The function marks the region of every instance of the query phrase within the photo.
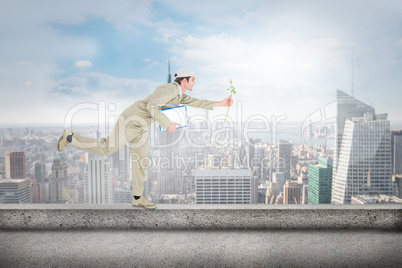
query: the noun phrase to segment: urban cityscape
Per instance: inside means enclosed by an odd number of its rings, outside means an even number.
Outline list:
[[[23,1],[1,1],[0,8],[0,87],[1,91],[0,120],[0,267],[402,267],[402,104],[402,0],[283,1],[267,0],[235,1],[169,1],[151,0]],[[182,113],[174,118],[163,113]]]
[[[161,131],[156,124],[150,127],[150,148],[148,157],[144,196],[157,203],[170,204],[361,204],[402,203],[402,130],[391,130],[391,124],[386,114],[376,114],[375,109],[341,90],[336,90],[337,117],[335,121],[329,122],[280,122],[253,120],[246,122],[227,122],[211,119],[206,109],[203,115],[189,118],[190,126],[171,133]],[[69,145],[63,152],[56,152],[56,143],[64,126],[43,126],[27,127],[16,126],[0,128],[0,203],[120,204],[132,202],[131,167],[140,164],[126,145],[111,156],[102,156],[76,150]],[[99,125],[80,126],[76,130],[84,135],[100,139],[108,135],[100,131]],[[169,73],[168,82],[172,79]]]

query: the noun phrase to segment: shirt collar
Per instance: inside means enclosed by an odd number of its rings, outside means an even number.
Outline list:
[[[180,85],[176,82],[176,83],[178,87],[178,94],[181,98],[182,96],[182,94]]]

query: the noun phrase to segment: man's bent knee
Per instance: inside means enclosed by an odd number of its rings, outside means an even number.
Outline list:
[[[108,156],[118,151],[119,149],[116,145],[112,147],[111,148],[109,139],[102,138],[99,142],[99,153],[104,156]]]

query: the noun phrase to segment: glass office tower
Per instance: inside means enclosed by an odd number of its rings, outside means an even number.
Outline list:
[[[333,158],[325,158],[319,157],[319,163],[315,165],[311,164],[309,166],[308,189],[308,204],[330,204],[331,202],[332,183],[333,165]]]
[[[335,159],[335,173],[333,178],[331,204],[349,204],[352,196],[365,194],[370,195],[376,195],[381,194],[392,195],[392,176],[391,143],[390,122],[387,118],[387,114],[375,114],[375,109],[359,101],[343,92],[338,91],[338,103],[337,136]]]

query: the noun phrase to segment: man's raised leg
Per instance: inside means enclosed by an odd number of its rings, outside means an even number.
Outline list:
[[[116,152],[122,147],[130,141],[136,138],[141,133],[142,129],[137,127],[133,127],[133,123],[125,120],[121,115],[118,120],[113,130],[112,130],[107,138],[98,139],[82,136],[76,133],[72,133],[72,131],[68,128],[64,131],[58,142],[57,148],[60,152],[66,145],[70,143],[74,148],[88,152],[106,156],[112,154]],[[70,142],[63,136],[66,136],[66,133],[72,137],[72,141]]]

